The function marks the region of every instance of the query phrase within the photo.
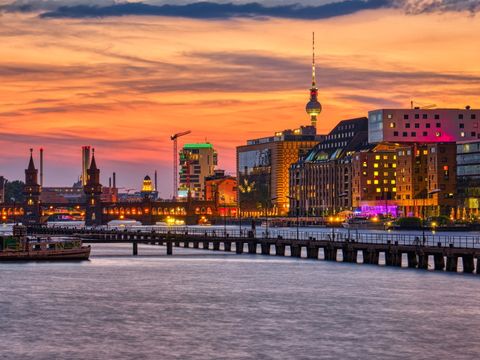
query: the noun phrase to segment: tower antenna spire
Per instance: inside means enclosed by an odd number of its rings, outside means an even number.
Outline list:
[[[315,34],[316,33],[312,32],[312,87],[315,87],[316,85],[315,72]]]

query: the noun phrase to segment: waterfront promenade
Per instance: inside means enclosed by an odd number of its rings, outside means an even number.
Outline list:
[[[377,233],[355,232],[311,232],[279,231],[257,234],[250,230],[246,230],[196,229],[185,228],[176,230],[167,228],[157,229],[130,230],[59,227],[30,226],[28,230],[30,235],[73,236],[81,239],[86,243],[92,244],[111,243],[132,243],[132,255],[138,255],[138,244],[165,245],[167,255],[173,255],[173,247],[179,247],[252,254],[284,256],[314,260],[337,261],[377,265],[381,256],[386,266],[426,269],[432,268],[438,271],[458,272],[460,263],[464,273],[480,273],[480,237],[469,235],[426,235]]]

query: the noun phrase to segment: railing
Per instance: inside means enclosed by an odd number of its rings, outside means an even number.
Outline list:
[[[150,227],[144,226],[140,229],[124,229],[100,227],[98,228],[72,228],[55,226],[59,231],[70,229],[69,231],[73,232],[86,233],[90,232],[97,233],[101,232],[106,233],[126,233],[130,234],[137,233],[149,233],[153,232],[165,235],[169,234],[178,236],[185,235],[196,237],[207,237],[219,239],[228,237],[232,240],[239,239],[246,239],[269,240],[273,242],[280,239],[289,241],[300,240],[342,242],[352,242],[366,244],[372,244],[383,245],[387,244],[409,246],[450,247],[472,249],[480,249],[480,236],[467,235],[409,234],[374,233],[355,231],[347,232],[334,229],[330,231],[308,231],[282,230],[273,229],[268,232],[264,229],[255,232],[250,229],[223,229],[178,227],[166,228],[154,226]]]

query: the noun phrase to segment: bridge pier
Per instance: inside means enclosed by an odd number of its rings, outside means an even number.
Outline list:
[[[409,252],[407,253],[407,257],[408,267],[411,268],[417,268],[418,264],[417,256],[416,252]]]
[[[188,240],[184,240],[184,248],[189,248],[189,241]]]
[[[232,242],[230,241],[224,241],[224,251],[229,252],[231,252],[231,248]]]
[[[203,249],[209,249],[209,240],[204,240],[203,243]]]
[[[445,267],[445,260],[443,254],[443,253],[441,254],[435,254],[434,257],[434,270],[441,271],[443,271]]]
[[[137,256],[138,254],[138,243],[136,242],[134,242],[132,243],[133,247],[133,256]]]
[[[235,245],[236,245],[236,254],[242,254],[243,252],[244,245],[243,241],[237,241]]]
[[[300,245],[296,245],[292,244],[290,247],[291,257],[296,257],[300,258],[301,256],[301,247]]]
[[[248,244],[248,253],[251,254],[256,254],[257,247],[257,243],[254,241],[249,241]]]
[[[167,255],[172,255],[173,253],[173,244],[171,240],[168,240],[166,241]]]
[[[455,272],[457,271],[458,259],[456,255],[452,254],[447,254],[447,260],[446,267],[446,271],[451,272]]]
[[[220,249],[220,240],[214,240],[213,243],[213,250],[215,251],[219,251]]]
[[[307,258],[310,259],[318,259],[319,250],[318,246],[310,245],[308,246],[307,247]]]
[[[194,240],[193,243],[193,248],[198,249],[199,247],[199,241]]]
[[[264,255],[270,255],[270,245],[271,244],[262,242],[261,245],[261,254]]]
[[[175,240],[175,245],[176,247],[180,247],[180,240]]]
[[[355,250],[350,246],[347,243],[342,249],[342,254],[343,262],[352,263],[357,263],[357,250]]]
[[[467,254],[466,254],[462,256],[463,264],[463,272],[466,273],[473,273],[474,271],[474,259],[473,255]]]

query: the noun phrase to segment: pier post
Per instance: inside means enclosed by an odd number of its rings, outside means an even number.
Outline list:
[[[203,249],[209,249],[209,240],[204,240],[203,243]]]
[[[134,242],[132,243],[133,247],[133,256],[137,256],[138,254],[138,243],[136,242]]]
[[[418,253],[418,268],[421,269],[428,270],[428,254],[426,254],[422,251]]]
[[[257,247],[257,243],[254,241],[249,241],[248,244],[248,253],[251,254],[256,254]]]
[[[301,257],[301,246],[299,245],[291,244],[290,246],[291,256],[294,257]]]
[[[283,244],[275,244],[276,256],[285,256],[285,245]]]
[[[455,272],[457,271],[458,259],[456,255],[452,254],[447,254],[447,260],[446,267],[446,271],[451,272]]]
[[[309,245],[308,247],[307,245],[307,258],[310,259],[318,259],[318,256],[319,250],[318,246],[313,245]]]
[[[184,248],[189,248],[189,241],[188,240],[184,240]]]
[[[229,252],[231,252],[231,248],[232,242],[230,241],[224,241],[224,251]]]
[[[219,251],[220,249],[220,240],[214,240],[213,243],[213,250],[215,251]]]
[[[477,262],[476,269],[476,273],[480,275],[480,256],[477,256]]]
[[[463,265],[463,272],[466,273],[473,273],[474,271],[474,260],[473,255],[469,254],[464,254],[466,255],[462,255]]]
[[[196,241],[196,239],[193,243],[193,248],[198,249],[199,247],[199,241]]]
[[[180,240],[175,240],[175,245],[176,247],[180,247]]]
[[[262,242],[261,245],[261,254],[264,255],[270,255],[270,243],[268,243]]]
[[[438,271],[443,271],[445,267],[445,260],[443,254],[443,253],[439,254],[435,254],[434,257],[434,269]]]
[[[236,254],[242,254],[243,252],[244,245],[243,241],[236,241]]]
[[[166,241],[167,255],[172,255],[173,253],[173,244],[171,240],[168,240]]]
[[[330,245],[328,245],[324,248],[325,260],[328,261],[336,261],[337,253],[337,249],[334,247]]]
[[[418,266],[418,262],[416,253],[414,252],[409,252],[407,253],[408,263],[408,267],[411,268],[415,268]]]
[[[367,249],[367,250],[363,252],[364,258],[364,263],[367,264],[371,264],[378,265],[379,257],[379,253],[376,249],[370,248]]]

